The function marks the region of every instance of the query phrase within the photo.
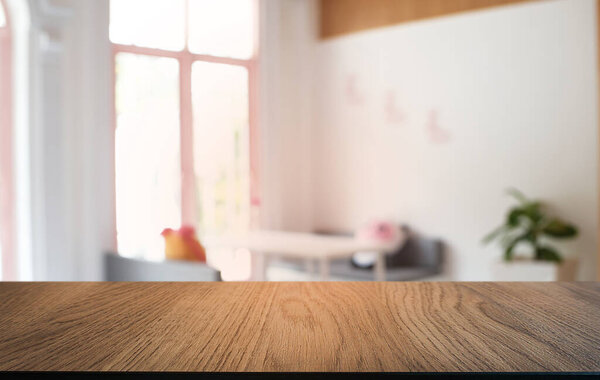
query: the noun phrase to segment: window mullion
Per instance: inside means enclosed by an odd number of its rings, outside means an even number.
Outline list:
[[[180,128],[182,182],[181,194],[182,218],[182,224],[186,224],[196,226],[197,222],[195,195],[195,180],[193,160],[194,155],[193,150],[193,127],[191,77],[191,71],[192,59],[190,55],[183,53],[180,59]]]
[[[260,225],[259,214],[261,203],[261,196],[259,187],[260,183],[259,156],[259,145],[258,94],[258,73],[256,61],[251,61],[248,68],[249,74],[249,86],[248,90],[249,108],[249,162],[250,175],[249,182],[250,214],[249,227],[256,230]]]

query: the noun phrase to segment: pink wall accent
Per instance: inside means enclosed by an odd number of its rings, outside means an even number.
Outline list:
[[[391,124],[403,124],[406,120],[406,115],[397,104],[396,90],[388,90],[386,94],[384,109],[386,117],[386,121]]]
[[[357,106],[361,106],[364,102],[364,96],[361,91],[359,87],[358,80],[358,76],[355,74],[351,74],[347,76],[345,83],[345,93],[347,101],[350,105]]]
[[[439,111],[435,108],[429,111],[428,120],[426,126],[427,131],[430,141],[433,143],[439,144],[449,142],[451,138],[450,132],[447,130],[442,128],[439,123]]]

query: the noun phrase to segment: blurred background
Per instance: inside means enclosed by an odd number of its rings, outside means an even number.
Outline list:
[[[2,280],[277,280],[595,280],[600,273],[598,241],[598,129],[598,5],[596,0],[372,0],[0,0],[0,247]]]

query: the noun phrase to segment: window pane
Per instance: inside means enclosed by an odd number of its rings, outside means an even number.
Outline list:
[[[246,69],[242,67],[202,62],[194,62],[192,69],[192,86],[194,129],[194,166],[196,175],[198,228],[202,233],[215,234],[226,232],[238,232],[246,230],[249,224],[249,155],[248,100],[248,74]]]
[[[110,40],[114,43],[170,50],[182,50],[184,46],[184,35],[185,5],[184,0],[111,0],[110,7]]]
[[[119,252],[124,255],[151,258],[160,258],[164,256],[163,243],[160,234],[165,227],[177,227],[181,222],[181,204],[180,149],[178,63],[175,59],[143,56],[121,53],[116,56],[116,107],[117,111],[116,152],[117,233]]]
[[[6,26],[6,18],[5,11],[2,5],[2,3],[0,3],[0,28]]]
[[[4,8],[2,7],[2,3],[0,3],[0,28],[3,28],[1,27],[6,26],[6,14],[4,14]]]
[[[250,58],[253,53],[254,13],[253,0],[190,0],[189,7],[189,48],[194,53],[245,59]]]

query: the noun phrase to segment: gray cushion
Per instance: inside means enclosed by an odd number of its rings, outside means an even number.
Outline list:
[[[291,258],[273,257],[269,257],[267,264],[269,266],[274,266],[280,268],[288,269],[292,270],[303,271],[307,269],[307,260]],[[317,269],[319,264],[319,262],[313,263]]]
[[[168,260],[157,262],[123,257],[116,254],[109,253],[105,255],[105,277],[107,281],[220,281],[220,272],[202,263]]]
[[[388,268],[403,267],[427,267],[440,269],[442,262],[442,256],[443,246],[441,240],[422,238],[411,234],[405,244],[396,252],[386,256],[386,265]]]
[[[417,266],[413,267],[386,268],[385,277],[386,281],[411,281],[438,274],[439,270],[436,267]],[[354,267],[349,260],[335,260],[330,265],[330,272],[333,277],[339,277],[350,278],[358,280],[371,281],[375,281],[374,270],[370,269],[362,269]]]

